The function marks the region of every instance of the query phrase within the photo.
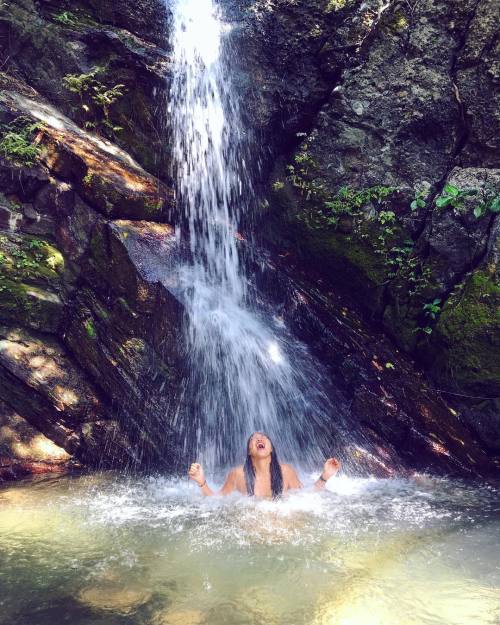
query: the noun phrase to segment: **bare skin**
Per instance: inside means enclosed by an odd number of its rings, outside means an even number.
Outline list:
[[[249,451],[255,471],[255,478],[254,493],[256,497],[272,497],[270,465],[271,463],[272,443],[264,433],[257,432],[250,438]],[[233,468],[227,476],[224,484],[218,493],[214,492],[207,483],[202,466],[198,463],[192,463],[188,472],[189,477],[198,484],[204,496],[227,495],[236,492],[247,495],[247,491],[243,465]],[[283,493],[303,487],[294,468],[288,464],[281,464],[283,479]],[[329,458],[324,464],[321,476],[315,483],[315,489],[320,490],[324,488],[327,480],[339,471],[341,464],[337,458]]]

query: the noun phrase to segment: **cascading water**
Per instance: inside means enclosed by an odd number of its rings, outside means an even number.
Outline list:
[[[321,387],[320,377],[305,348],[291,337],[277,316],[258,307],[248,286],[249,278],[240,257],[239,219],[248,212],[252,203],[251,177],[246,158],[248,141],[241,117],[238,98],[225,69],[224,24],[214,0],[177,0],[174,10],[173,46],[174,70],[170,109],[174,146],[174,162],[178,201],[188,228],[190,259],[180,270],[181,295],[187,310],[186,336],[190,373],[176,425],[187,451],[196,452],[212,467],[240,460],[245,437],[259,428],[278,440],[288,459],[319,453],[312,431],[318,433],[332,410]]]

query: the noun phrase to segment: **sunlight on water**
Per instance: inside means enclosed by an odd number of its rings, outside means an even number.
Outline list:
[[[238,497],[202,499],[196,487],[166,478],[123,479],[110,474],[34,481],[0,489],[0,625],[51,625],[68,621],[75,625],[240,625],[498,625],[500,613],[500,560],[497,543],[500,524],[498,491],[491,487],[441,480],[418,484],[411,482],[335,478],[328,485],[329,492],[302,491],[278,502]],[[310,484],[314,477],[302,474],[303,481]]]

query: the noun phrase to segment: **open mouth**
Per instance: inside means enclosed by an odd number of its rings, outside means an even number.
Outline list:
[[[257,449],[265,449],[265,443],[261,442],[258,442],[257,445]]]

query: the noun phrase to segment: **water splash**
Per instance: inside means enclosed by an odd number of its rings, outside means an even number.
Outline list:
[[[174,165],[178,199],[189,241],[190,259],[180,270],[181,297],[187,310],[186,339],[190,374],[175,426],[184,442],[186,452],[201,455],[203,461],[214,467],[241,460],[246,437],[254,430],[265,430],[276,442],[288,460],[320,455],[318,442],[333,411],[322,388],[319,370],[304,346],[296,341],[282,324],[274,323],[271,308],[258,306],[249,287],[250,278],[241,259],[242,238],[238,233],[239,220],[251,211],[253,196],[248,154],[251,143],[241,117],[238,95],[229,78],[227,67],[227,44],[224,35],[228,27],[222,19],[219,6],[212,0],[177,0],[174,10],[173,42],[174,68],[170,110],[174,143]]]

